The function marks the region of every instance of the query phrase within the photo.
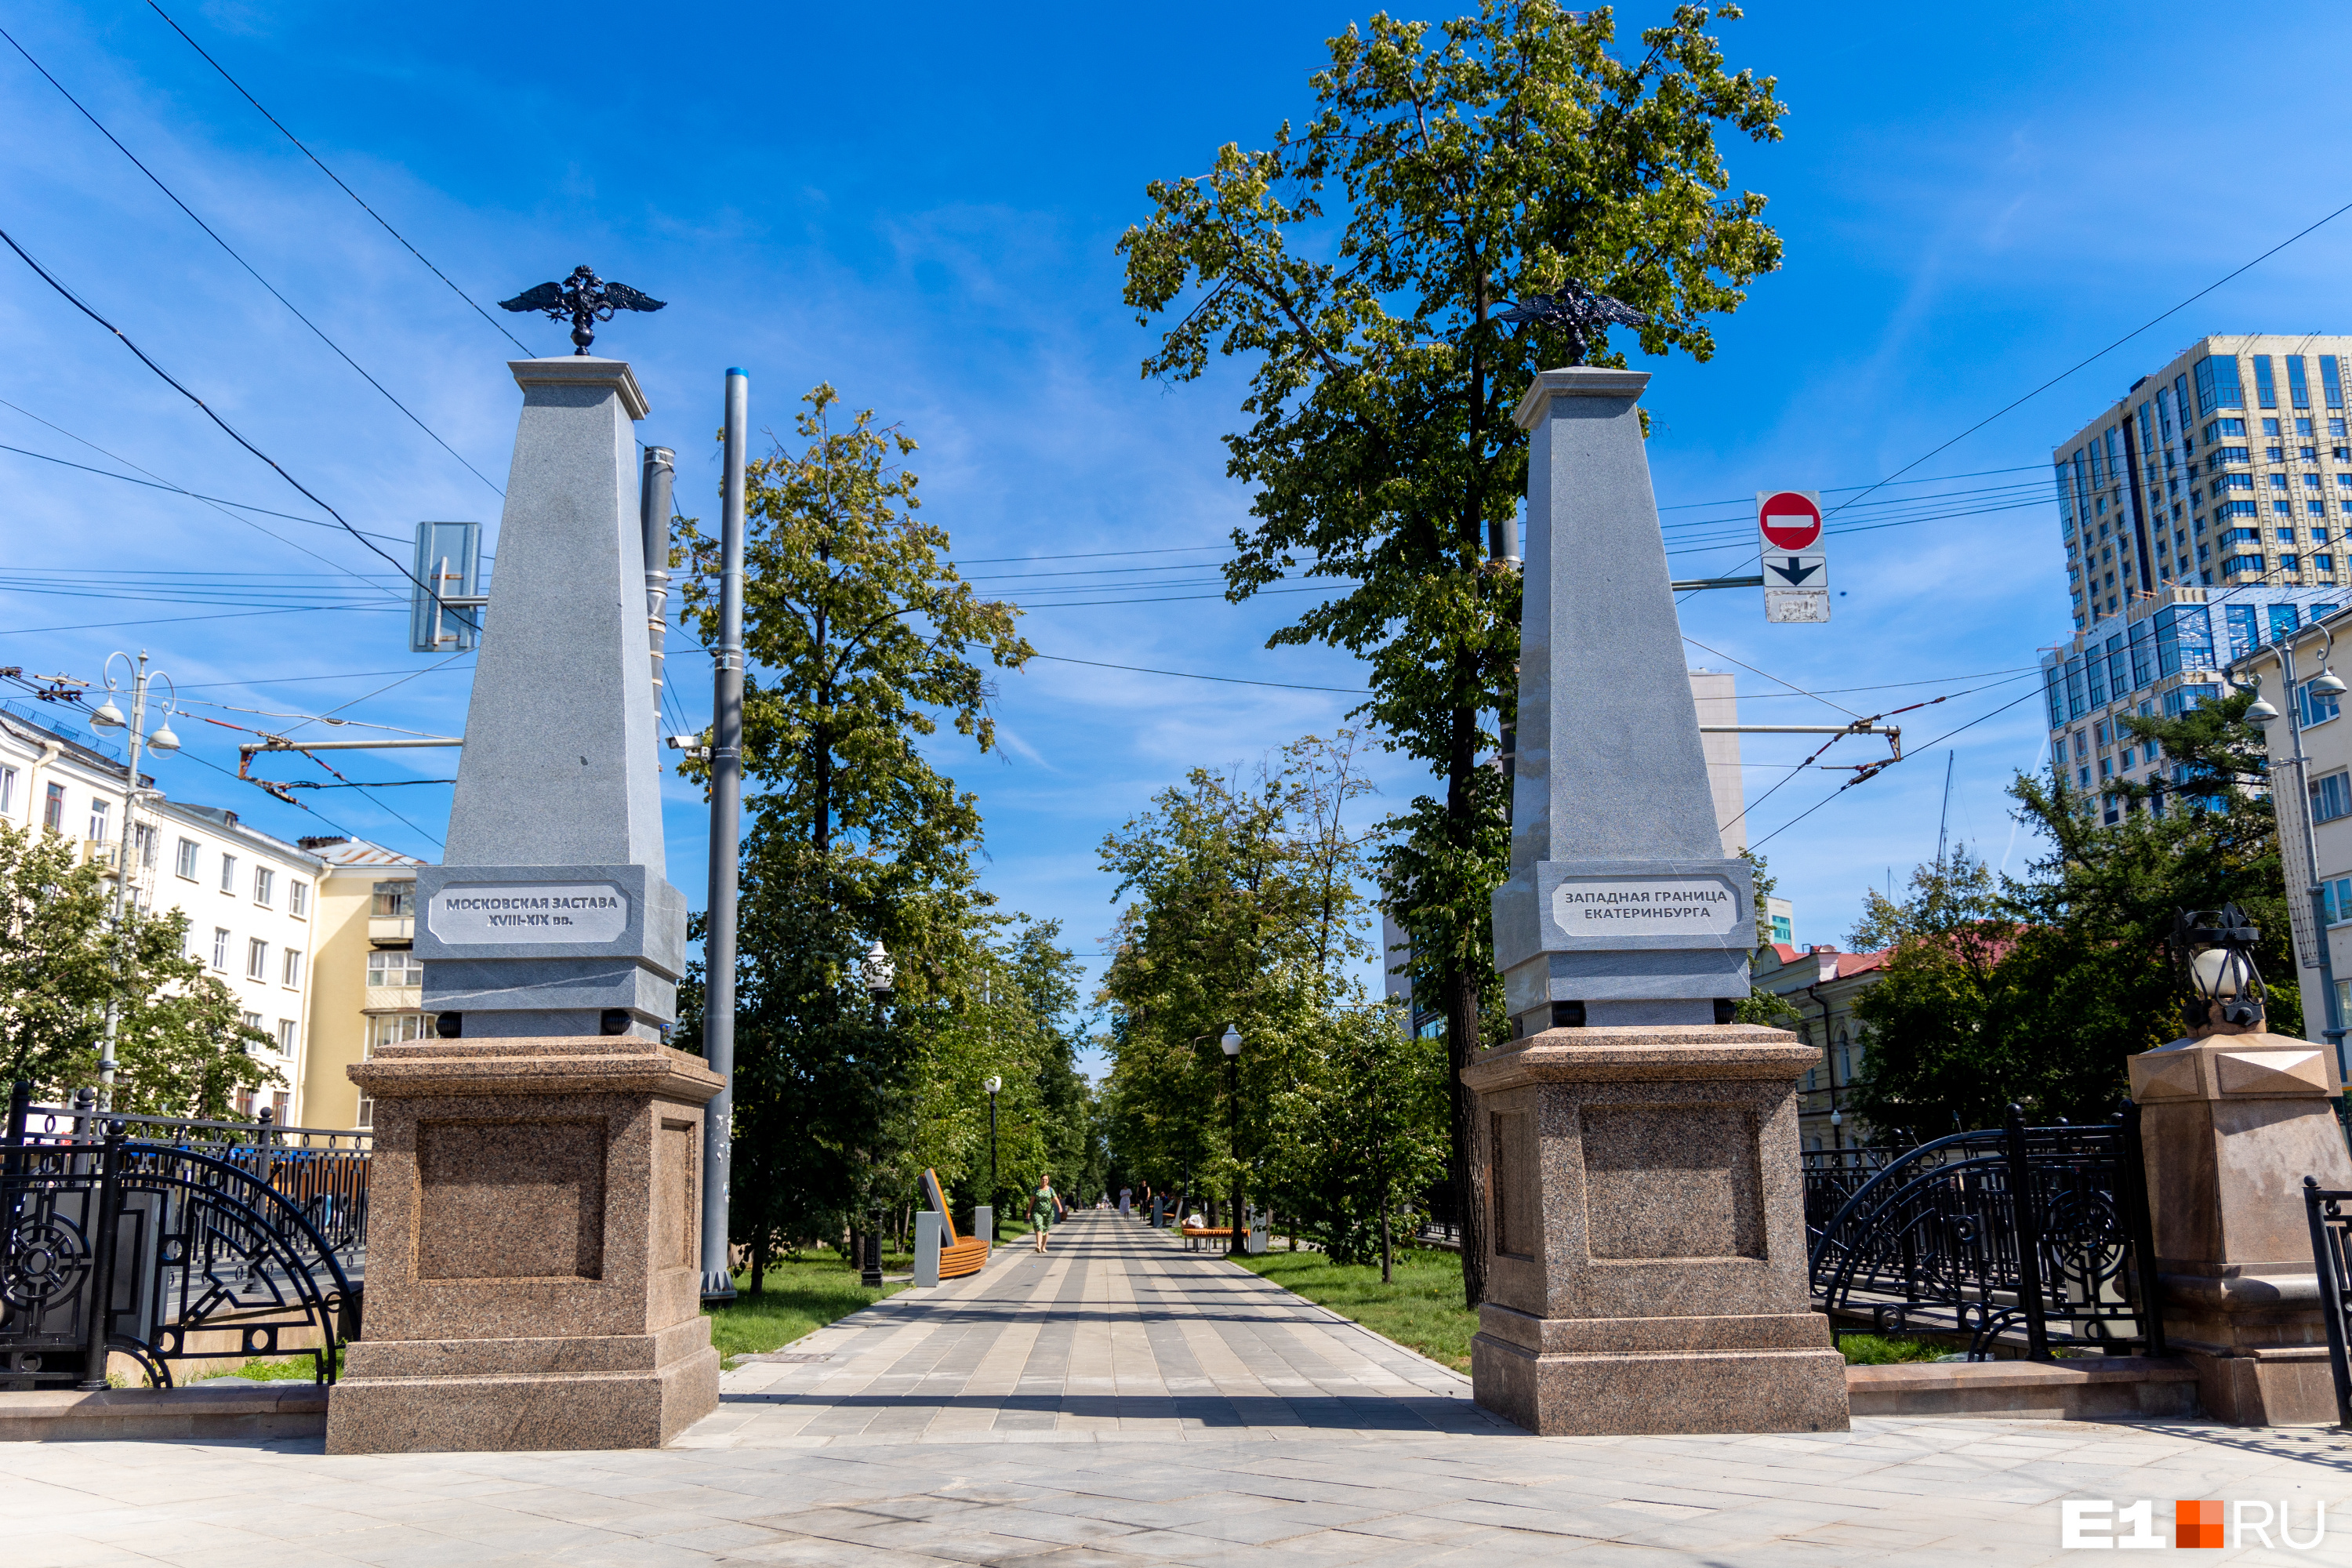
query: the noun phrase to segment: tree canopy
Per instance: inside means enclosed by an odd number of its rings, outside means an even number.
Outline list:
[[[1733,191],[1717,134],[1776,141],[1782,113],[1771,79],[1728,70],[1708,26],[1738,8],[1682,5],[1621,58],[1612,10],[1568,13],[1543,0],[1484,0],[1475,14],[1433,25],[1378,15],[1328,41],[1328,65],[1309,79],[1314,112],[1254,152],[1229,142],[1202,174],[1150,183],[1151,216],[1124,236],[1125,298],[1143,323],[1171,316],[1143,374],[1191,381],[1220,356],[1251,362],[1244,427],[1226,437],[1228,474],[1250,488],[1253,527],[1235,531],[1227,595],[1236,601],[1302,575],[1333,588],[1269,644],[1340,646],[1366,659],[1373,694],[1361,709],[1383,743],[1428,765],[1439,786],[1397,812],[1382,858],[1386,901],[1411,936],[1416,984],[1445,1004],[1452,1068],[1450,1153],[1465,1225],[1465,1292],[1482,1297],[1480,1175],[1469,1167],[1469,1100],[1457,1075],[1480,1044],[1493,984],[1489,898],[1508,869],[1504,783],[1477,759],[1515,701],[1519,586],[1502,543],[1524,494],[1528,440],[1510,416],[1536,370],[1574,362],[1570,339],[1554,323],[1497,320],[1508,301],[1582,285],[1639,309],[1645,353],[1711,355],[1709,317],[1737,308],[1750,279],[1779,266],[1780,247],[1758,194]],[[1623,363],[1596,342],[1587,363]]]

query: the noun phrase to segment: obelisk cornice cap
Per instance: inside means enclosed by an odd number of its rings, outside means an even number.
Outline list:
[[[618,392],[624,407],[633,420],[643,420],[649,414],[649,405],[628,362],[601,357],[574,355],[508,362],[518,384],[528,392],[533,385],[567,384],[610,387]]]
[[[1521,428],[1531,431],[1545,416],[1550,399],[1557,396],[1602,396],[1638,399],[1651,377],[1650,373],[1606,367],[1575,366],[1538,372],[1515,411],[1515,421]]]

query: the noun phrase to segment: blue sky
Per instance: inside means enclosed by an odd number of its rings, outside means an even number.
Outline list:
[[[486,304],[585,262],[673,303],[605,329],[598,348],[632,360],[654,405],[640,437],[680,449],[680,509],[712,515],[722,371],[751,372],[753,426],[788,434],[794,399],[820,379],[916,436],[927,509],[987,588],[1036,603],[1023,630],[1047,655],[1305,686],[1360,687],[1345,656],[1262,646],[1297,599],[1226,605],[1203,570],[1248,503],[1222,470],[1238,377],[1167,388],[1137,376],[1151,340],[1120,305],[1117,237],[1149,212],[1142,187],[1306,113],[1323,41],[1361,11],[1284,4],[1166,10],[412,5],[398,15],[335,6],[166,4],[179,22],[448,277]],[[2328,8],[2141,6],[1889,11],[1763,4],[1723,31],[1732,62],[1780,76],[1788,140],[1730,153],[1737,183],[1769,195],[1788,259],[1718,331],[1714,362],[1654,363],[1652,468],[1671,535],[1698,536],[1759,489],[1862,487],[1893,473],[2344,203],[2342,110],[2279,62],[2341,56],[2352,22]],[[1738,669],[1747,721],[1833,721],[1785,681],[1867,713],[1940,693],[1969,692],[1901,720],[1911,757],[1765,845],[1804,941],[1841,940],[1866,887],[1933,855],[1952,728],[1952,832],[2019,864],[2001,789],[2044,734],[2022,670],[2068,629],[2046,450],[2177,346],[2207,331],[2339,331],[2351,216],[2311,236],[1906,476],[1974,476],[1874,496],[1983,492],[1908,510],[1931,520],[1832,540],[1837,618],[1828,626],[1767,626],[1752,590],[1698,595],[1683,608],[1694,663]],[[208,717],[269,728],[348,702],[345,716],[440,733],[462,725],[467,673],[407,653],[382,563],[338,531],[205,504],[3,451],[8,501],[0,662],[91,677],[112,648],[147,647]],[[418,518],[498,519],[499,498],[271,299],[14,52],[0,45],[8,232],[358,528],[405,540]],[[204,219],[479,473],[502,486],[518,404],[504,339],[373,222],[142,5],[19,11],[8,30]],[[1113,916],[1095,845],[1192,764],[1234,764],[1342,721],[1348,697],[1043,662],[1001,683],[999,755],[937,748],[987,815],[990,885],[1010,908],[1059,919],[1089,955]],[[0,444],[311,519],[315,510],[5,254],[1,297]],[[430,858],[446,817],[446,787],[318,792],[307,815],[233,780],[236,734],[192,721],[163,784],[289,837],[341,827]],[[669,782],[672,878],[699,906],[705,827],[697,794]],[[1160,589],[1044,595],[1003,574],[1108,567]],[[1844,774],[1802,772],[1752,810],[1759,838],[1819,802]],[[1750,738],[1752,803],[1812,743]],[[674,647],[673,678],[692,722],[708,713],[707,662]],[[346,767],[356,779],[446,776],[413,752]],[[1420,787],[1410,769],[1381,760],[1375,811]],[[494,311],[539,353],[563,349],[559,328]],[[1735,570],[1736,551],[1676,554],[1678,573]],[[2222,157],[2205,138],[2218,112],[2246,155]],[[1879,754],[1850,739],[1827,762]]]

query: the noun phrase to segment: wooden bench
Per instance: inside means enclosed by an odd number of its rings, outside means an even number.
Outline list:
[[[1231,1226],[1187,1226],[1180,1227],[1180,1232],[1184,1238],[1188,1250],[1198,1250],[1202,1239],[1225,1238],[1229,1247],[1234,1232]]]
[[[959,1237],[942,1190],[934,1172],[928,1169],[923,1173],[923,1187],[926,1198],[942,1217],[942,1241],[939,1270],[942,1280],[967,1276],[982,1270],[991,1254],[991,1239],[978,1237]]]

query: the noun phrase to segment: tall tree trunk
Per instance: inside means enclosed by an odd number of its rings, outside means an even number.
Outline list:
[[[1462,1073],[1475,1061],[1480,1047],[1482,973],[1475,960],[1476,947],[1455,943],[1440,977],[1447,1024],[1450,1107],[1450,1173],[1456,1202],[1465,1305],[1474,1308],[1484,1300],[1486,1286],[1486,1173],[1476,1159],[1478,1142],[1475,1137],[1476,1097],[1462,1080]],[[1475,764],[1476,711],[1466,708],[1454,710],[1449,750],[1447,816],[1459,862],[1465,865],[1475,851],[1477,830],[1473,773]]]

